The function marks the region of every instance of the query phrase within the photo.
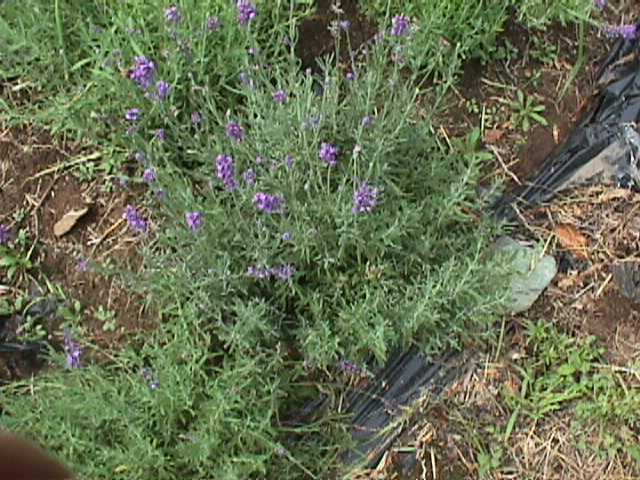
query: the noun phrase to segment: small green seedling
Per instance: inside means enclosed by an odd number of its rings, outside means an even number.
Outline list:
[[[543,126],[548,126],[548,121],[541,115],[545,110],[545,106],[541,104],[536,104],[532,95],[526,96],[521,90],[517,90],[517,99],[509,103],[509,105],[512,109],[512,122],[516,128],[522,128],[523,132],[528,132],[532,126],[532,123],[535,122]]]

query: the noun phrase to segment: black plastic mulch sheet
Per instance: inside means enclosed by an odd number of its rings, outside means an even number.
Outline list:
[[[640,55],[639,40],[619,40],[599,69],[596,87],[579,122],[563,144],[547,159],[534,179],[521,192],[501,198],[492,208],[499,219],[513,219],[514,206],[527,207],[548,200],[557,192],[580,184],[605,182],[619,187],[638,188],[640,184],[639,162],[640,158],[640,135],[638,129],[640,118]],[[352,435],[359,445],[345,456],[346,464],[361,462],[372,468],[402,432],[389,427],[397,416],[397,410],[408,406],[427,390],[436,395],[458,378],[465,364],[453,352],[443,356],[440,361],[428,361],[415,349],[392,358],[385,369],[378,373],[375,384],[366,391],[353,393],[348,399],[348,413],[352,414]]]
[[[599,70],[595,90],[589,100],[587,109],[562,146],[546,160],[535,178],[521,191],[501,199],[495,208],[498,218],[513,219],[514,207],[526,207],[548,200],[557,193],[568,188],[589,183],[604,183],[626,188],[638,188],[640,184],[640,174],[638,162],[640,158],[640,137],[638,126],[640,119],[640,39],[630,40],[619,40]]]

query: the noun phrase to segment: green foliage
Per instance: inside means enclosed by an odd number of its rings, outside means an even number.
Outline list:
[[[549,413],[571,405],[575,408],[577,420],[587,430],[597,428],[601,444],[587,444],[581,441],[584,448],[603,450],[609,457],[625,448],[632,452],[638,452],[638,443],[631,434],[640,422],[639,410],[640,394],[632,374],[638,370],[608,366],[603,364],[604,349],[598,345],[594,337],[578,339],[559,332],[551,324],[541,321],[529,325],[527,331],[529,358],[520,370],[523,378],[521,391],[519,396],[508,399],[516,415],[520,412],[535,420],[540,420]]]
[[[297,18],[309,11],[308,2],[294,2],[279,0],[263,10],[250,29],[237,28],[237,14],[234,2],[221,2],[217,0],[183,0],[173,3],[180,8],[182,19],[177,27],[166,21],[163,15],[168,3],[157,0],[151,2],[103,0],[89,4],[81,1],[62,2],[58,1],[28,0],[24,2],[9,2],[3,9],[0,19],[0,44],[10,46],[0,57],[0,78],[8,80],[19,78],[28,85],[27,96],[34,98],[32,104],[10,104],[18,122],[37,119],[55,132],[62,131],[79,136],[91,135],[93,141],[104,142],[105,138],[122,147],[127,143],[123,136],[124,110],[133,107],[143,99],[143,94],[125,77],[136,56],[145,55],[159,65],[158,77],[172,84],[173,109],[169,112],[157,108],[147,122],[161,123],[166,116],[188,116],[194,109],[189,100],[205,96],[222,111],[235,104],[235,97],[229,87],[238,84],[241,66],[249,48],[256,47],[273,61],[277,61],[280,43],[290,32]],[[210,31],[206,26],[210,16],[217,16],[222,24],[218,31]]]
[[[543,126],[548,126],[548,121],[541,115],[545,110],[545,106],[542,104],[537,104],[533,96],[524,94],[521,90],[516,90],[516,99],[510,102],[509,105],[512,110],[512,122],[516,128],[522,128],[523,132],[528,132],[531,127],[533,122],[537,123]]]
[[[104,365],[89,365],[79,370],[60,370],[23,383],[16,383],[3,389],[3,415],[0,420],[3,427],[31,435],[57,452],[74,467],[80,479],[134,479],[213,478],[237,479],[264,475],[269,465],[290,479],[301,473],[299,467],[287,459],[287,449],[276,440],[274,409],[285,400],[285,390],[296,375],[282,360],[278,351],[265,351],[248,356],[239,352],[222,358],[212,347],[207,326],[197,319],[193,311],[180,311],[180,321],[168,323],[141,351],[126,350]],[[312,442],[298,450],[304,459],[305,449],[323,447]],[[55,356],[59,364],[64,359]]]
[[[588,21],[594,5],[592,0],[482,0],[475,2],[469,2],[465,0],[437,0],[429,2],[428,9],[421,2],[407,2],[400,0],[367,0],[364,4],[366,11],[378,17],[388,15],[392,16],[399,14],[409,15],[417,25],[413,43],[407,47],[406,51],[409,62],[413,68],[418,68],[428,75],[447,78],[453,73],[458,73],[464,60],[471,58],[479,58],[484,61],[505,55],[505,51],[496,48],[496,40],[513,10],[517,13],[517,19],[528,27],[543,28],[555,20],[565,24],[572,21]]]
[[[544,28],[552,22],[557,21],[564,25],[577,21],[588,21],[591,13],[595,8],[593,0],[518,0],[514,4],[518,12],[518,20],[531,27],[538,28]]]

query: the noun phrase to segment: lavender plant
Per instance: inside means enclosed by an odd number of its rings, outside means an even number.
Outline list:
[[[495,227],[473,215],[484,206],[474,191],[486,155],[471,148],[452,147],[435,136],[432,121],[443,96],[442,86],[426,91],[417,71],[405,70],[397,57],[414,43],[412,20],[407,15],[386,20],[382,29],[392,33],[376,37],[348,69],[327,59],[320,75],[301,72],[289,42],[278,41],[265,50],[259,25],[266,14],[252,2],[240,1],[230,9],[208,11],[180,2],[152,10],[139,43],[134,32],[113,39],[129,45],[122,53],[123,74],[110,71],[100,80],[118,100],[109,105],[117,119],[111,140],[140,164],[140,179],[150,191],[146,200],[127,206],[122,217],[145,246],[145,273],[133,286],[144,291],[164,315],[160,329],[139,348],[127,348],[105,365],[92,364],[84,347],[81,367],[15,386],[3,407],[2,425],[33,434],[63,454],[87,478],[291,478],[325,474],[335,466],[336,451],[345,444],[335,439],[345,424],[328,415],[304,427],[292,421],[298,408],[321,391],[338,394],[346,359],[361,372],[375,371],[395,349],[415,346],[432,355],[486,331],[500,307],[500,270],[482,255]],[[202,25],[204,36],[222,34],[232,21],[237,32],[213,45],[195,40],[181,51],[188,26]],[[233,68],[244,76],[223,77],[208,70],[222,45],[229,45]],[[131,22],[130,11],[123,8],[118,26]],[[419,100],[430,102],[427,113],[418,109]],[[246,50],[230,48],[238,37]],[[227,90],[234,101],[219,98]],[[131,2],[141,14],[147,7]]]

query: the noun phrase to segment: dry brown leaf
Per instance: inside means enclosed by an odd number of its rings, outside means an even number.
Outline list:
[[[90,210],[88,206],[78,210],[72,210],[66,213],[54,226],[53,230],[56,237],[60,237],[64,235],[69,232],[84,215]]]
[[[483,142],[488,145],[492,145],[497,143],[504,135],[504,130],[498,129],[489,129],[484,131]]]
[[[562,246],[576,255],[581,258],[586,259],[588,258],[587,253],[587,238],[572,225],[559,225],[555,228],[554,232]]]

